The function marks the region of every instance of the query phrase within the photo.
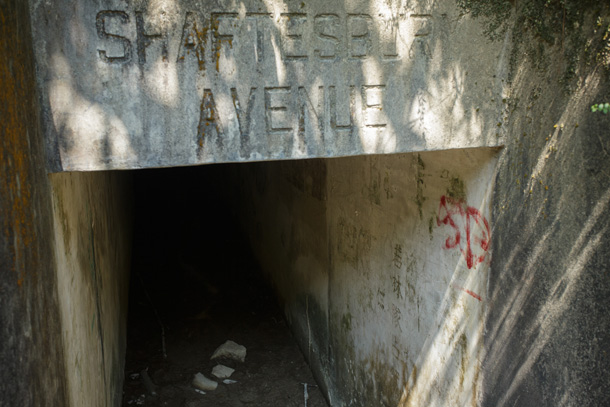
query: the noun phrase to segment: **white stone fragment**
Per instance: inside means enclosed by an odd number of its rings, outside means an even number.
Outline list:
[[[229,367],[219,364],[214,367],[211,374],[220,379],[226,379],[230,377],[233,373],[235,370]]]
[[[245,362],[246,352],[246,347],[238,344],[232,341],[228,340],[224,344],[217,348],[211,357],[213,359],[224,357],[241,362]]]
[[[226,379],[222,381],[224,382],[222,383],[227,384],[234,384],[238,382],[236,380]]]
[[[194,387],[204,391],[212,391],[216,389],[218,385],[218,383],[210,379],[209,379],[199,372],[195,375],[192,383]]]

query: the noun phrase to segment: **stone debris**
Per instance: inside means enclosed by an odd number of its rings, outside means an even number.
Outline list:
[[[206,391],[213,391],[217,388],[218,384],[218,383],[204,376],[202,373],[198,372],[194,377],[193,382],[192,381],[193,386],[201,390]]]
[[[131,404],[140,405],[144,405],[146,397],[145,394],[141,394],[137,399],[132,399],[127,402],[128,405],[133,405]]]
[[[235,370],[229,367],[219,364],[214,367],[212,371],[212,375],[213,375],[219,379],[226,379],[230,377],[234,372]]]
[[[218,358],[224,357],[240,362],[244,362],[246,355],[246,347],[238,344],[232,341],[228,340],[224,344],[217,348],[211,357],[212,360]]]
[[[200,394],[204,395],[207,393],[203,391],[198,389],[195,389],[195,393],[196,392]]]
[[[222,381],[224,382],[223,383],[228,385],[237,383],[237,381],[236,380],[226,379]]]
[[[142,381],[148,392],[151,396],[155,396],[157,395],[156,391],[156,387],[152,381],[148,373],[147,369],[145,369],[140,372],[140,374]]]

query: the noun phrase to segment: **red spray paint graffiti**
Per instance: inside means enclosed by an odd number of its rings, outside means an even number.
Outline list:
[[[453,287],[458,290],[462,291],[468,294],[479,301],[483,301],[482,300],[481,296],[477,294],[472,291],[460,286],[456,284],[453,284]]]
[[[489,247],[490,239],[490,229],[487,219],[476,208],[466,205],[464,201],[445,196],[441,196],[437,219],[437,225],[441,226],[442,224],[451,226],[454,230],[454,234],[446,239],[444,246],[447,249],[459,248],[465,258],[467,266],[470,269],[476,266],[484,261]]]

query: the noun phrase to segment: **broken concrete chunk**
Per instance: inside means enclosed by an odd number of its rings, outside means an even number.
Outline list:
[[[140,374],[142,381],[146,388],[148,392],[151,396],[155,396],[157,395],[156,391],[156,387],[152,381],[149,375],[147,369],[145,369],[140,372]]]
[[[218,383],[205,377],[202,373],[198,373],[194,376],[193,383],[192,381],[193,386],[201,390],[206,391],[212,391],[216,389],[218,385]]]
[[[246,354],[246,350],[245,346],[240,345],[232,341],[228,340],[222,345],[216,349],[211,358],[214,359],[224,357],[241,362],[245,361]]]
[[[219,364],[214,367],[211,374],[220,379],[224,379],[228,378],[232,375],[235,370],[229,367]]]

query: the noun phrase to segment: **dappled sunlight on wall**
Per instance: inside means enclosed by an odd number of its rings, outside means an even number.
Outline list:
[[[567,95],[555,82],[555,73],[537,71],[525,57],[515,66],[513,83],[508,96],[512,105],[509,143],[500,155],[494,210],[495,227],[500,228],[493,241],[494,256],[488,296],[495,305],[488,315],[486,323],[483,404],[496,406],[529,405],[602,405],[607,399],[607,353],[601,350],[610,344],[605,316],[610,308],[605,261],[610,233],[608,214],[610,210],[609,170],[608,120],[602,116],[592,113],[590,108],[605,85],[600,69],[591,66],[579,79],[578,87]],[[554,78],[547,81],[545,74]]]
[[[223,162],[322,157],[435,150],[501,145],[506,71],[497,59],[503,60],[509,40],[500,45],[488,43],[480,34],[477,24],[465,17],[448,1],[425,1],[414,3],[364,1],[331,3],[320,0],[296,3],[278,1],[201,4],[192,0],[168,1],[142,1],[133,3],[111,2],[102,8],[90,4],[72,8],[57,4],[36,3],[33,8],[36,46],[44,106],[50,161],[54,171],[139,168]],[[58,103],[58,93],[64,94],[70,103]],[[45,15],[56,16],[52,23]]]
[[[494,150],[455,150],[457,151],[330,161],[330,205],[332,259],[330,316],[333,348],[338,365],[337,387],[343,389],[342,394],[358,394],[356,405],[372,405],[379,399],[388,406],[439,406],[472,404],[478,400],[478,393],[483,326],[487,303],[486,286],[491,255],[488,251],[491,235],[489,211],[495,164]],[[341,182],[346,179],[354,179],[354,171],[361,182]]]
[[[497,149],[465,149],[450,151],[252,164],[236,167],[236,177],[246,186],[236,201],[243,203],[242,219],[258,259],[276,290],[304,352],[333,405],[369,406],[382,404],[393,407],[470,405],[480,400],[482,336],[488,302],[487,285],[491,257],[490,246],[493,222],[489,215]]]

